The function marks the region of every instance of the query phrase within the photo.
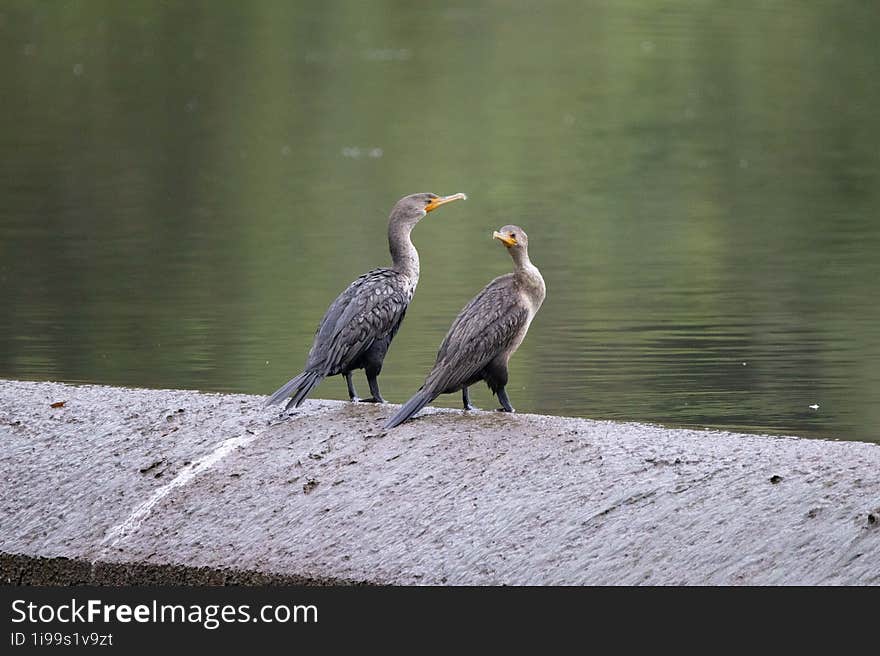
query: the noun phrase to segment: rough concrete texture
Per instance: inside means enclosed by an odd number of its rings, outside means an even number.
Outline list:
[[[736,434],[542,416],[432,410],[390,432],[380,428],[395,407],[308,400],[296,414],[280,418],[277,409],[262,409],[263,397],[6,381],[0,381],[0,582],[36,584],[221,583],[564,584],[880,584],[880,449],[877,445]]]

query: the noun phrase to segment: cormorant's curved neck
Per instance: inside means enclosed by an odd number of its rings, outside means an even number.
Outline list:
[[[524,290],[525,289],[535,305],[540,306],[544,299],[546,291],[545,283],[541,274],[537,267],[531,263],[526,249],[522,248],[509,249],[514,262],[514,276]]]
[[[515,265],[515,272],[519,272],[533,266],[529,258],[527,250],[524,248],[513,248],[509,250]]]
[[[419,278],[419,258],[418,253],[411,241],[410,234],[415,224],[405,221],[390,220],[388,230],[389,247],[392,260],[392,269],[415,280]]]

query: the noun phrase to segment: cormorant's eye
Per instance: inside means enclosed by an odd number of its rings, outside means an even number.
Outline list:
[[[510,233],[510,237],[514,239],[518,238],[517,237],[515,233]]]

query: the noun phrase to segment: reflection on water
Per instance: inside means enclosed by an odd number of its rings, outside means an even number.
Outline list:
[[[299,369],[325,306],[354,276],[388,261],[384,224],[393,201],[406,193],[467,191],[470,200],[431,214],[413,234],[422,255],[421,285],[381,377],[386,398],[400,402],[418,387],[455,312],[489,279],[510,269],[509,259],[490,237],[492,229],[513,221],[530,232],[532,257],[547,281],[548,299],[512,365],[510,395],[518,410],[880,441],[880,318],[876,290],[880,264],[880,85],[876,73],[880,14],[873,3],[630,2],[491,3],[416,8],[395,3],[118,4],[17,2],[0,7],[0,87],[5,109],[0,115],[0,377],[269,393]],[[330,379],[317,394],[344,399],[344,382]],[[474,391],[475,404],[494,408],[487,391]]]

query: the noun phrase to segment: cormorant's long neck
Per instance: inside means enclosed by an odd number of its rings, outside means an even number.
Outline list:
[[[510,250],[514,263],[514,276],[520,284],[527,292],[537,306],[540,306],[544,299],[546,291],[544,280],[539,270],[530,260],[526,248],[515,248]]]
[[[389,224],[388,232],[389,246],[392,259],[392,270],[402,273],[415,281],[419,278],[419,258],[418,253],[411,240],[410,234],[414,224],[406,222],[392,220]]]

